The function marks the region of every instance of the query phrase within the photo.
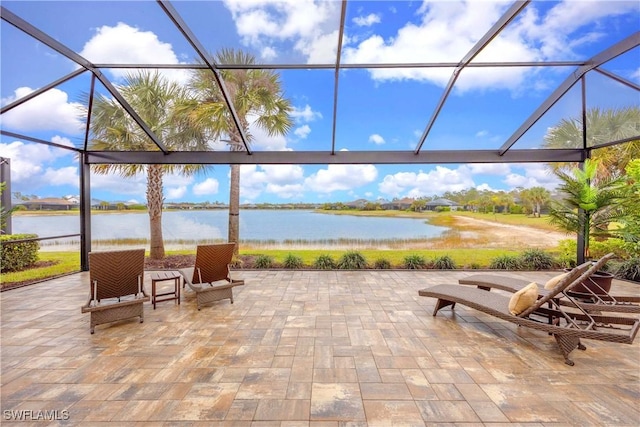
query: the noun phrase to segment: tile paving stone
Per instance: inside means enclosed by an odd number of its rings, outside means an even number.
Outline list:
[[[473,272],[399,271],[234,271],[247,284],[234,290],[235,304],[220,302],[197,312],[192,292],[184,292],[182,305],[164,305],[156,310],[145,307],[145,322],[127,321],[97,327],[94,335],[89,334],[88,319],[78,308],[87,301],[87,272],[1,293],[0,406],[4,410],[69,410],[70,421],[52,425],[104,426],[311,427],[356,427],[405,425],[446,426],[483,426],[640,425],[640,346],[586,341],[587,351],[573,353],[575,367],[565,365],[553,339],[546,334],[520,328],[467,308],[445,309],[435,317],[431,315],[435,302],[418,296],[417,291],[431,284],[452,283]],[[637,286],[615,282],[617,289],[637,296]],[[549,272],[519,272],[518,277],[535,277]],[[2,425],[49,425],[2,420]]]
[[[312,385],[311,406],[311,420],[342,420],[346,421],[361,420],[365,420],[364,408],[359,388],[357,383],[315,383]]]
[[[413,401],[394,400],[365,400],[364,405],[367,423],[369,427],[424,427],[424,421],[416,405]]]

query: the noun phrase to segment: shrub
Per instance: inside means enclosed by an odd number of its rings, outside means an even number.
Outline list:
[[[470,264],[469,268],[472,269],[480,269],[481,267],[480,263],[474,262]]]
[[[404,257],[403,264],[405,268],[410,269],[421,269],[426,268],[427,263],[425,259],[422,255],[416,254],[412,254]]]
[[[603,241],[592,241],[590,245],[590,252],[591,258],[596,259],[600,258],[605,255],[609,253],[613,253],[618,258],[628,258],[629,254],[627,250],[626,243],[624,240],[615,238],[610,238]]]
[[[522,268],[522,264],[519,256],[504,255],[494,258],[491,262],[489,268],[494,269],[513,270],[517,270]]]
[[[524,268],[535,270],[548,270],[552,268],[554,264],[553,257],[549,254],[539,249],[530,249],[523,252],[521,256],[521,261]]]
[[[32,241],[17,243],[8,243],[12,241],[39,237],[35,234],[16,234],[14,235],[0,235],[0,264],[2,271],[14,271],[24,269],[33,265],[38,261],[39,241]]]
[[[391,267],[391,263],[389,260],[382,258],[378,258],[380,259],[376,259],[374,263],[374,268],[377,269],[390,269]]]
[[[283,264],[284,268],[291,269],[298,269],[302,267],[303,265],[303,261],[301,257],[290,253],[284,258]]]
[[[338,269],[363,269],[367,267],[367,263],[365,258],[360,252],[356,251],[347,251],[340,259],[338,262]]]
[[[617,267],[614,274],[617,278],[640,282],[640,257],[636,257],[624,261]]]
[[[433,265],[435,269],[445,269],[452,270],[457,268],[454,260],[448,255],[444,255],[439,257],[434,260]]]
[[[272,268],[273,266],[273,259],[271,256],[265,255],[258,255],[255,260],[254,263],[255,268],[264,269]]]
[[[331,256],[327,254],[323,254],[318,257],[313,263],[313,267],[317,269],[328,270],[333,269],[337,266],[334,260]]]

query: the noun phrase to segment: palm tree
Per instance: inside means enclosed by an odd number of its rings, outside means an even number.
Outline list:
[[[533,212],[533,216],[539,218],[541,213],[541,209],[550,199],[550,192],[543,187],[533,187],[528,190],[528,197],[534,207]]]
[[[589,109],[586,113],[587,147],[638,136],[639,131],[637,127],[640,122],[640,107],[628,107],[627,108],[603,110],[596,108]],[[595,179],[610,177],[619,177],[625,174],[625,167],[630,160],[640,157],[640,138],[628,142],[592,151],[592,159],[600,161]],[[583,127],[581,118],[562,119],[555,127],[551,128],[544,138],[544,148],[577,148],[583,146]],[[560,169],[569,171],[577,164],[555,163],[550,166],[554,171]]]
[[[142,71],[125,77],[124,82],[118,89],[122,95],[155,134],[170,151],[186,150],[203,151],[209,149],[204,134],[188,121],[188,117],[178,114],[175,106],[187,103],[188,91],[176,83],[168,81],[157,72]],[[91,119],[92,140],[89,142],[93,149],[104,150],[143,151],[155,151],[159,149],[115,99],[99,95],[94,101]],[[107,164],[92,166],[94,172],[101,174],[116,172],[125,177],[131,177],[141,173],[147,173],[147,206],[150,219],[150,259],[162,259],[165,255],[162,231],[163,175],[176,172],[186,175],[191,175],[204,170],[204,165],[120,165]]]
[[[578,264],[590,258],[589,243],[591,237],[609,237],[613,234],[608,229],[609,224],[624,217],[624,211],[620,204],[624,195],[621,189],[622,180],[618,178],[603,178],[598,181],[594,180],[600,162],[587,159],[584,164],[584,170],[575,167],[570,175],[562,170],[558,170],[554,173],[562,182],[559,189],[566,197],[561,201],[552,201],[550,212],[550,222],[561,227],[568,232],[575,232],[582,237],[584,244],[584,251],[578,257]]]
[[[622,222],[622,227],[620,231],[620,235],[631,249],[628,251],[636,256],[640,256],[640,158],[629,162],[626,169],[627,174],[625,178],[625,184],[623,188],[625,193],[623,204],[626,214]]]
[[[271,70],[259,69],[250,69],[234,70],[222,69],[220,73],[237,114],[243,131],[251,142],[250,123],[266,131],[269,136],[285,135],[293,125],[290,115],[292,108],[289,100],[284,97],[279,75]],[[198,102],[191,111],[194,121],[208,128],[214,135],[225,140],[231,151],[244,151],[245,147],[232,116],[226,105],[221,91],[212,72],[206,69],[195,70],[190,86],[197,95]],[[232,163],[230,177],[230,192],[228,238],[229,242],[239,242],[240,166]],[[249,54],[231,49],[223,49],[216,54],[215,62],[221,64],[235,64],[249,66],[255,64],[255,58]],[[236,255],[238,251],[238,245],[236,245]]]

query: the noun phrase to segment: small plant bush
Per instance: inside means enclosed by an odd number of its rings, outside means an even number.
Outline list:
[[[405,268],[410,269],[425,269],[427,264],[425,259],[422,255],[416,254],[407,255],[404,259],[403,264]]]
[[[495,258],[491,262],[489,268],[492,269],[513,270],[517,270],[522,269],[522,263],[520,257],[516,256],[507,255],[503,255]]]
[[[382,258],[378,258],[380,259],[376,259],[374,263],[374,268],[377,269],[390,269],[391,267],[391,263],[389,260]]]
[[[454,260],[448,255],[444,255],[439,257],[434,260],[433,265],[435,269],[450,270],[456,269],[457,268]]]
[[[366,259],[360,252],[356,251],[347,251],[340,259],[338,262],[338,269],[363,269],[367,267]]]
[[[293,254],[289,253],[285,258],[283,262],[283,267],[289,269],[298,269],[303,267],[303,261],[301,257]]]
[[[255,260],[254,263],[255,268],[262,269],[268,269],[273,267],[274,261],[272,257],[267,255],[258,255]]]
[[[521,256],[522,264],[524,268],[535,270],[548,270],[554,267],[554,262],[553,257],[549,254],[539,249],[530,249],[523,252]]]
[[[640,257],[635,257],[624,261],[620,264],[618,266],[615,271],[615,277],[622,279],[640,282]]]
[[[12,241],[33,238],[37,238],[37,234],[16,234],[14,235],[0,235],[0,265],[3,272],[8,271],[15,271],[24,269],[33,265],[38,261],[39,241],[34,241],[15,243],[8,243]]]
[[[312,266],[317,269],[328,270],[334,269],[336,266],[336,264],[334,260],[330,255],[324,254],[317,257]]]

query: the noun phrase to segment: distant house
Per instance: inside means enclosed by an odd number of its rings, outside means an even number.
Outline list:
[[[415,199],[411,198],[402,198],[404,199],[395,200],[381,204],[382,209],[389,210],[408,210],[415,201]]]
[[[356,209],[363,209],[369,202],[368,200],[364,199],[360,199],[353,201],[344,203],[344,205],[348,206],[349,208]]]
[[[73,201],[68,200],[63,198],[42,198],[38,199],[32,199],[20,202],[20,204],[24,206],[29,210],[70,210],[78,208],[79,204]]]
[[[450,208],[450,210],[455,211],[459,206],[458,204],[448,199],[443,198],[439,198],[428,202],[425,205],[425,210],[435,210],[440,207],[445,208]]]

